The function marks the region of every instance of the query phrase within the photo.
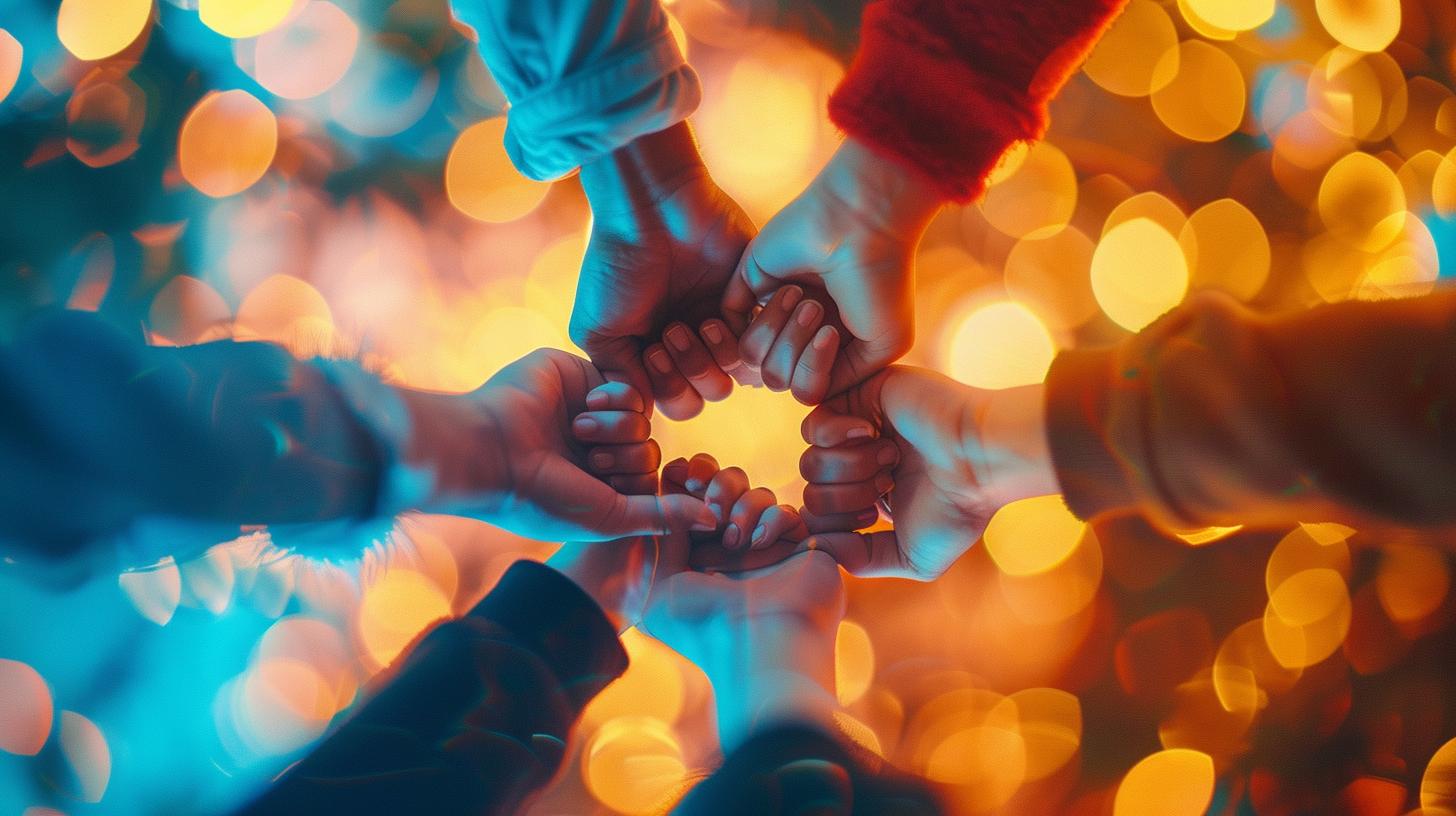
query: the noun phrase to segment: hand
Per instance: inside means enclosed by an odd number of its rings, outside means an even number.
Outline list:
[[[649,433],[643,401],[627,388],[603,389],[604,377],[585,360],[561,351],[539,350],[506,367],[475,392],[461,396],[401,390],[413,429],[402,464],[429,477],[429,493],[420,510],[476,517],[516,533],[543,540],[608,540],[627,536],[716,529],[717,521],[702,500],[682,495],[636,495],[645,484],[644,475],[658,466],[656,446],[647,444]],[[588,446],[601,441],[616,443],[630,438],[613,463],[588,462]],[[607,478],[609,483],[588,472],[588,467]]]
[[[846,601],[837,563],[823,552],[805,552],[767,568],[733,574],[684,572],[664,580],[645,611],[641,628],[701,667],[714,686],[721,740],[725,754],[771,720],[810,720],[828,724],[834,707],[834,642]]]
[[[991,516],[1002,506],[1018,499],[1059,492],[1044,428],[1044,389],[1041,385],[994,391],[975,389],[924,369],[896,365],[815,409],[803,422],[803,438],[812,446],[801,458],[801,472],[808,481],[804,496],[810,530],[860,529],[874,520],[877,501],[895,523],[892,530],[863,533],[828,532],[814,535],[807,544],[831,553],[850,572],[865,575],[890,575],[928,580],[942,573],[979,538]]]
[[[638,536],[605,543],[566,543],[547,563],[572,579],[598,602],[620,632],[637,623],[654,597],[654,586],[687,568],[691,539],[687,534],[677,533],[664,536]],[[696,538],[718,542],[731,537],[735,549],[748,545],[750,534],[760,550],[773,545],[788,553],[808,534],[798,512],[792,507],[776,504],[773,492],[760,488],[750,490],[746,474],[739,468],[720,469],[713,457],[700,453],[691,460],[676,459],[663,469],[662,489],[665,494],[691,496],[705,501],[717,522],[711,534],[694,534]],[[636,441],[632,432],[600,435],[597,440],[608,444],[588,454],[589,460],[597,455],[597,450],[611,449],[616,460],[630,459],[642,465],[658,456],[655,442]],[[649,489],[645,473],[626,477],[640,480],[638,488]],[[628,388],[622,384],[608,384],[592,393]],[[656,473],[651,474],[651,488],[656,489]]]
[[[891,160],[879,157],[852,139],[845,143],[806,190],[770,221],[746,249],[724,297],[723,309],[731,329],[741,337],[740,354],[749,367],[760,367],[764,383],[775,390],[791,390],[803,403],[814,404],[863,380],[903,355],[913,342],[913,257],[920,238],[943,199],[927,179]],[[754,319],[753,308],[789,282],[826,293],[842,327],[833,338],[825,331],[776,345],[776,327]],[[811,343],[815,351],[805,359],[805,348]],[[773,317],[766,308],[758,318]],[[832,365],[823,378],[825,360]]]
[[[570,325],[570,335],[609,379],[622,380],[655,399],[666,417],[683,420],[699,413],[705,400],[722,400],[732,389],[732,380],[723,370],[736,366],[736,346],[719,316],[720,301],[735,266],[755,228],[739,206],[717,187],[703,166],[686,124],[640,138],[621,150],[581,168],[581,182],[593,209],[593,227],[580,277]],[[668,343],[656,342],[665,334]]]

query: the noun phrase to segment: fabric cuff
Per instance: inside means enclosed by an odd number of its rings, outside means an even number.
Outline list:
[[[628,659],[615,628],[593,599],[568,578],[541,563],[521,560],[510,567],[493,590],[470,612],[471,616],[484,618],[509,630],[518,641],[529,648],[547,664],[559,680],[573,704],[580,708],[627,669]]]
[[[1136,495],[1130,474],[1111,442],[1112,395],[1117,348],[1064,351],[1054,360],[1046,380],[1046,411],[1049,445],[1055,470],[1068,509],[1085,521],[1104,512],[1135,509]]]
[[[376,445],[382,467],[372,515],[391,517],[409,510],[418,509],[433,492],[434,479],[429,470],[405,465],[404,453],[409,443],[411,431],[410,415],[404,402],[394,388],[352,362],[343,360],[317,359],[312,363],[335,388],[347,409],[355,415]]]
[[[664,27],[659,34],[638,47],[514,101],[509,109],[505,142],[506,151],[521,174],[539,181],[557,180],[585,164],[610,153],[641,136],[670,128],[689,117],[702,101],[700,79],[684,59],[669,29]]]

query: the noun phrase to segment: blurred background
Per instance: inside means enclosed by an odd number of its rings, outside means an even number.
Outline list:
[[[519,177],[503,153],[504,100],[443,0],[0,0],[0,338],[32,310],[58,304],[97,312],[164,345],[231,337],[278,341],[298,355],[351,355],[406,386],[468,392],[508,362],[542,345],[573,350],[565,329],[591,217],[575,179],[544,185]],[[944,784],[956,813],[1451,816],[1456,807],[1456,611],[1449,540],[1363,532],[1313,519],[1293,530],[1205,529],[1169,537],[1135,521],[1086,526],[1051,496],[1008,506],[965,558],[936,583],[854,580],[836,651],[842,730],[885,762]],[[1118,341],[1198,289],[1221,289],[1263,311],[1427,293],[1456,262],[1456,8],[1450,0],[1134,0],[1054,105],[1049,139],[1008,154],[983,202],[944,211],[919,250],[918,344],[907,359],[988,389],[1040,381],[1058,349]],[[262,530],[215,544],[202,559],[130,572],[79,570],[35,580],[0,563],[0,813],[217,812],[235,805],[300,755],[423,626],[474,605],[511,561],[553,551],[472,521],[431,517],[400,520],[359,564],[320,565],[285,556]],[[803,188],[838,143],[824,106],[853,50],[861,5],[853,0],[669,0],[674,32],[706,85],[694,122],[710,171],[760,224]],[[587,709],[562,778],[536,803],[537,814],[661,813],[719,760],[706,678],[667,648],[629,630],[630,671]],[[668,457],[707,450],[796,501],[799,406],[787,395],[743,389],[689,423],[658,423]]]

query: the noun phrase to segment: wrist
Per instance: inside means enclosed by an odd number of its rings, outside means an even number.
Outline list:
[[[833,636],[796,617],[770,616],[756,621],[738,620],[728,625],[741,627],[741,636],[719,639],[725,645],[696,661],[713,684],[720,737],[725,754],[749,738],[753,733],[773,723],[790,721],[829,724],[835,709]]]
[[[511,482],[500,423],[482,402],[478,394],[453,395],[397,388],[409,418],[410,432],[402,454],[402,463],[413,472],[428,475],[430,486],[420,509],[424,511],[489,518],[511,492]]]
[[[985,392],[980,398],[968,400],[964,410],[969,413],[961,424],[971,438],[961,440],[961,450],[976,472],[984,474],[987,490],[997,507],[1022,499],[1058,493],[1060,488],[1051,456],[1046,423],[1045,388],[1043,384]]]
[[[896,160],[877,153],[869,147],[851,137],[842,144],[815,181],[823,193],[856,214],[876,230],[914,240],[921,235],[944,203],[944,196],[932,182],[919,171]]]
[[[685,121],[664,130],[644,135],[610,153],[582,166],[579,179],[597,221],[627,218],[637,213],[655,208],[686,185],[708,181],[708,175],[690,128]]]

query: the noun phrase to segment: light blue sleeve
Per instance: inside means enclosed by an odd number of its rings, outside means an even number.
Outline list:
[[[451,0],[455,16],[478,33],[481,56],[510,103],[505,143],[510,158],[523,174],[536,180],[555,180],[643,135],[669,128],[689,117],[701,100],[700,80],[687,64],[669,29],[667,14],[656,0]]]

